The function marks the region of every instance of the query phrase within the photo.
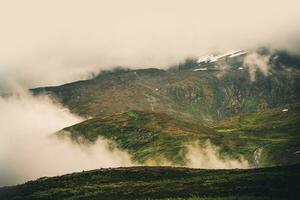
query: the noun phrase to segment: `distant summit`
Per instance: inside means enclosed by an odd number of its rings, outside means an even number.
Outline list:
[[[247,51],[242,50],[239,50],[235,51],[230,51],[224,54],[216,55],[210,54],[212,55],[205,56],[198,58],[197,63],[199,63],[199,67],[200,66],[203,64],[209,63],[213,63],[222,60],[224,60],[240,56],[246,55],[249,52]]]
[[[189,70],[198,71],[217,70],[223,70],[227,68],[233,68],[237,69],[243,65],[244,58],[248,53],[249,55],[249,51],[241,50],[234,50],[221,54],[211,54],[203,56],[196,58],[191,58],[186,60],[183,64],[179,65],[179,70]]]

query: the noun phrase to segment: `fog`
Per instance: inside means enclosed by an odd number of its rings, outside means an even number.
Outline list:
[[[187,152],[186,156],[187,162],[187,166],[193,168],[215,169],[222,169],[243,168],[249,168],[249,164],[247,160],[246,160],[242,157],[239,159],[235,159],[228,157],[222,158],[219,153],[219,148],[211,143],[208,139],[205,143],[201,143],[197,141],[194,142],[186,145]]]
[[[2,0],[0,8],[0,86],[2,90],[6,89],[7,80],[16,81],[26,87],[35,87],[45,85],[56,85],[87,77],[90,73],[120,65],[137,68],[148,67],[165,67],[179,62],[188,56],[197,56],[213,52],[220,52],[237,49],[248,49],[263,45],[270,45],[276,47],[283,47],[295,51],[300,49],[298,36],[300,27],[299,0],[278,1],[266,0],[262,1],[256,0],[241,1],[237,0],[220,1],[214,0],[189,0],[185,1],[175,0],[154,0],[150,1],[142,0],[89,0],[85,1],[61,0],[48,0],[44,1],[34,0],[21,1],[13,0]]]
[[[0,98],[0,182],[0,186],[21,183],[30,180],[46,176],[53,176],[93,169],[111,167],[120,167],[141,165],[141,163],[133,162],[129,153],[118,149],[113,142],[100,137],[93,143],[80,139],[75,142],[68,137],[69,133],[59,134],[61,137],[57,136],[56,132],[64,128],[84,120],[83,118],[70,113],[70,111],[46,96],[33,96],[24,90],[17,88],[15,95]],[[207,142],[205,145],[195,142],[182,147],[187,149],[186,159],[188,160],[186,167],[203,168],[248,168],[248,163],[245,159],[237,160],[226,158],[220,158],[217,147]],[[142,164],[145,165],[158,165],[156,161],[159,158],[153,158]],[[172,160],[160,159],[159,165],[172,165]]]
[[[16,95],[6,98],[0,98],[0,180],[0,186],[3,185],[21,183],[25,181],[45,176],[52,176],[79,171],[105,167],[116,167],[133,165],[129,154],[123,151],[111,147],[106,139],[100,138],[93,144],[84,143],[82,144],[73,143],[69,138],[59,139],[51,135],[63,128],[82,121],[83,119],[70,113],[68,110],[44,96],[37,97],[33,97],[27,93],[18,91],[20,92]]]
[[[256,79],[256,72],[259,70],[264,76],[268,76],[271,68],[268,64],[268,62],[270,58],[269,56],[264,56],[260,55],[257,53],[251,53],[245,57],[243,65],[247,68],[250,78],[251,81],[255,81]]]

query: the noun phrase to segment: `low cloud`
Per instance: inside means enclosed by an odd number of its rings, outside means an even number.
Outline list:
[[[85,119],[70,113],[69,110],[63,107],[46,96],[33,96],[18,88],[18,93],[12,96],[0,98],[0,155],[0,186],[19,183],[45,176],[52,176],[104,167],[121,167],[136,165],[140,164],[132,161],[129,153],[116,148],[116,144],[101,137],[98,138],[96,142],[91,143],[80,139],[75,142],[68,137],[68,134],[58,134],[62,137],[52,134],[66,127],[77,123]],[[202,144],[195,142],[190,144],[186,145],[187,152],[186,156],[187,162],[187,167],[208,168],[248,168],[248,162],[242,158],[238,160],[227,158],[226,159],[220,158],[218,148],[209,142]],[[169,165],[173,165],[172,161],[160,160],[160,164]],[[150,160],[143,165],[158,165]]]
[[[243,65],[246,67],[249,73],[251,81],[255,81],[256,77],[256,74],[258,70],[265,76],[267,76],[269,75],[270,67],[268,64],[269,58],[271,57],[267,56],[260,55],[257,53],[251,53],[245,57]]]
[[[100,137],[94,144],[82,143],[74,143],[68,138],[63,139],[50,136],[55,132],[63,128],[82,121],[83,119],[72,114],[66,109],[44,96],[34,97],[25,92],[19,92],[18,94],[5,98],[0,97],[0,185],[14,184],[44,176],[54,176],[72,172],[92,169],[104,167],[112,167],[129,166],[133,164],[129,154],[125,152],[112,147],[110,142]]]
[[[204,143],[196,142],[186,145],[186,149],[187,151],[186,156],[187,162],[187,166],[193,168],[217,169],[222,169],[243,168],[247,168],[250,166],[249,165],[248,161],[243,158],[237,159],[233,159],[228,157],[226,158],[221,158],[218,147],[213,145],[209,140]]]

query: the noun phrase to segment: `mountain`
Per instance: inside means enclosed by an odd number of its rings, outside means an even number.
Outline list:
[[[260,71],[244,65],[237,61],[232,64],[228,61],[225,68],[221,70],[193,71],[198,66],[197,62],[189,62],[166,70],[151,68],[152,69],[129,70],[121,69],[109,72],[104,72],[92,79],[75,82],[55,87],[47,87],[32,89],[33,94],[48,94],[66,106],[73,112],[82,116],[89,117],[103,117],[112,115],[116,113],[122,113],[134,110],[139,110],[165,113],[177,117],[190,121],[198,122],[202,122],[207,125],[212,125],[219,121],[236,115],[253,113],[262,110],[299,102],[300,96],[300,86],[299,82],[300,76],[300,70],[294,68],[290,70],[280,70],[276,68],[270,68],[267,75]],[[255,80],[250,77],[249,72],[255,75]]]
[[[91,119],[65,129],[59,133],[69,132],[75,142],[79,136],[93,142],[99,137],[103,137],[111,141],[119,148],[129,152],[137,163],[149,165],[160,165],[165,163],[182,166],[188,166],[187,151],[187,146],[196,141],[203,147],[208,140],[216,148],[220,158],[247,159],[251,168],[300,163],[299,155],[295,153],[300,150],[299,128],[300,120],[300,111],[299,107],[300,97],[300,71],[298,67],[298,58],[283,51],[271,51],[263,48],[253,52],[239,51],[193,59],[188,59],[183,63],[166,70],[152,68],[135,70],[123,69],[102,72],[92,79],[75,82],[55,87],[36,88],[31,90],[35,95],[42,94],[47,94],[69,108],[72,112]],[[254,64],[245,61],[248,55],[257,60]],[[267,72],[261,69],[262,62],[268,66]],[[205,65],[206,70],[196,70]],[[208,67],[212,64],[219,67]]]
[[[19,199],[27,200],[42,199],[109,199],[171,199],[210,200],[265,200],[269,199],[276,200],[299,199],[300,195],[300,165],[287,166],[259,169],[237,170],[211,170],[165,167],[141,167],[102,169],[70,174],[51,178],[45,177],[16,186],[0,188],[0,195],[2,200]]]

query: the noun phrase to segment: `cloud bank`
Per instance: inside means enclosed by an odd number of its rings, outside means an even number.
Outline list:
[[[242,156],[239,160],[226,157],[228,158],[223,158],[219,155],[219,151],[217,146],[212,145],[210,141],[209,140],[204,143],[205,144],[200,144],[200,143],[196,141],[190,144],[186,145],[187,152],[186,157],[187,161],[187,166],[193,168],[215,169],[222,169],[243,168],[249,168],[249,164],[247,160],[245,160]]]
[[[18,93],[20,94],[6,98],[0,98],[0,186],[19,183],[29,180],[44,176],[52,176],[79,171],[105,167],[113,167],[128,166],[133,164],[128,153],[112,148],[108,141],[102,138],[98,139],[95,144],[78,144],[73,143],[67,138],[58,140],[56,137],[49,137],[55,132],[63,128],[82,121],[83,119],[70,113],[68,110],[54,103],[48,98],[44,96],[37,97],[33,97],[26,93]]]
[[[131,66],[136,68],[147,67],[165,67],[179,62],[188,56],[196,56],[206,54],[212,51],[225,51],[235,49],[247,49],[261,45],[270,44],[277,47],[286,47],[299,51],[299,29],[300,19],[299,8],[300,4],[298,0],[275,1],[271,0],[260,1],[256,0],[241,1],[237,0],[220,1],[216,0],[189,0],[185,1],[175,0],[155,0],[151,1],[141,0],[96,0],[80,1],[66,0],[47,0],[43,1],[35,0],[20,1],[12,0],[1,1],[0,14],[1,33],[0,38],[0,88],[4,91],[8,79],[29,87],[60,84],[83,78],[94,72],[114,66]]]
[[[268,76],[269,75],[270,67],[268,63],[270,58],[269,56],[263,56],[256,53],[251,53],[245,57],[243,65],[246,67],[249,73],[251,82],[256,80],[256,72],[259,70],[264,76]]]
[[[46,96],[37,96],[33,97],[22,89],[16,89],[17,93],[14,95],[0,99],[0,186],[20,183],[41,177],[48,176],[54,176],[68,173],[94,169],[104,167],[121,167],[137,165],[142,165],[132,161],[130,154],[117,148],[112,142],[98,136],[96,143],[91,143],[80,139],[76,142],[72,141],[68,134],[60,134],[61,138],[52,134],[66,127],[77,123],[83,120],[82,118],[70,113],[69,110],[54,102]],[[220,158],[218,148],[207,142],[204,146],[196,142],[183,147],[187,149],[186,160],[188,161],[186,167],[209,168],[248,168],[248,163],[245,159],[237,160],[228,158],[224,159]],[[159,158],[152,158],[143,165],[174,165],[172,160],[160,160],[160,163],[154,162]]]

